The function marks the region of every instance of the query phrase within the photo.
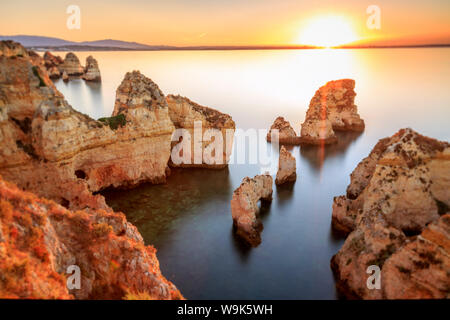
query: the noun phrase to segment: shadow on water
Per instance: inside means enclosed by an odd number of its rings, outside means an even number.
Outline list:
[[[252,248],[249,244],[245,243],[236,233],[236,229],[234,225],[232,225],[230,229],[230,238],[232,242],[234,248],[238,254],[238,258],[239,257],[241,262],[245,263],[248,261]]]
[[[335,132],[338,139],[338,142],[334,144],[323,146],[300,146],[300,152],[301,156],[308,161],[312,169],[316,171],[320,171],[323,166],[325,161],[332,158],[344,156],[346,150],[363,134],[360,132]]]
[[[276,185],[277,203],[279,208],[283,208],[284,206],[289,204],[293,199],[295,186],[295,182],[290,182],[280,185]]]
[[[157,247],[163,245],[172,228],[176,228],[177,224],[185,222],[201,223],[202,219],[198,212],[211,212],[214,208],[214,203],[229,202],[232,192],[228,168],[217,170],[199,169],[181,170],[175,168],[165,184],[156,185],[148,184],[143,184],[131,190],[107,189],[102,192],[110,206],[115,210],[125,212],[129,221],[138,227],[142,234],[146,243],[151,243]],[[199,228],[193,227],[196,232]]]

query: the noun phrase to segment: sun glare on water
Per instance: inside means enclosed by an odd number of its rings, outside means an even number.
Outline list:
[[[345,18],[337,16],[325,16],[323,17],[319,17],[312,20],[301,31],[296,43],[304,45],[310,45],[329,48],[349,43],[357,40],[358,38],[352,28],[351,24]]]

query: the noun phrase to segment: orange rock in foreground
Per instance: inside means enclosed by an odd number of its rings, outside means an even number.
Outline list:
[[[332,258],[331,265],[337,280],[337,287],[342,294],[350,298],[373,299],[397,299],[450,298],[450,147],[449,143],[425,137],[410,129],[403,129],[391,137],[380,140],[368,157],[361,161],[351,175],[351,182],[347,190],[347,196],[335,197],[333,206],[332,223],[334,229],[349,234],[341,250]],[[367,288],[367,269],[370,265],[381,269],[381,289],[371,289]]]
[[[135,227],[128,222],[122,213],[108,212],[101,210],[88,210],[70,211],[52,201],[40,198],[30,193],[21,191],[14,185],[6,182],[0,177],[0,298],[79,299],[119,299],[135,295],[155,299],[182,299],[183,297],[174,285],[162,276],[156,256],[156,250],[150,246],[145,246],[141,236]],[[72,265],[79,266],[81,273],[80,289],[69,290],[66,285],[67,268]]]

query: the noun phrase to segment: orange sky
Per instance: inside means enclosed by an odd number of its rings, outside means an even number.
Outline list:
[[[342,16],[352,28],[358,39],[407,39],[406,43],[443,42],[450,42],[450,1],[446,0],[423,1],[411,0],[377,0],[376,4],[381,8],[381,30],[369,30],[366,26],[367,15],[366,9],[372,2],[356,0],[330,1],[270,0],[170,0],[152,1],[134,0],[120,1],[116,0],[80,1],[35,1],[13,0],[0,3],[0,35],[14,35],[21,34],[50,36],[75,41],[107,39],[108,38],[152,44],[181,45],[274,45],[299,44],[299,36],[311,21],[324,15]],[[69,30],[66,26],[66,7],[71,4],[79,5],[81,12],[81,30]]]

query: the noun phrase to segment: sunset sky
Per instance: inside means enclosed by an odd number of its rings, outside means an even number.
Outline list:
[[[357,0],[329,1],[277,0],[165,0],[155,1],[133,0],[105,0],[35,1],[13,0],[0,3],[0,35],[16,35],[20,34],[49,36],[74,41],[84,41],[106,39],[114,39],[158,45],[274,45],[313,44],[300,42],[309,41],[305,33],[314,33],[322,21],[341,20],[347,29],[351,29],[352,37],[342,38],[363,41],[377,39],[385,41],[389,40],[404,39],[399,43],[450,43],[450,0],[402,0],[396,1],[388,0],[366,1]],[[66,26],[67,15],[66,8],[73,3],[81,8],[81,30],[69,30]],[[367,17],[366,8],[374,3],[381,8],[381,30],[369,30],[366,26]],[[336,36],[343,31],[338,28],[332,36]]]

